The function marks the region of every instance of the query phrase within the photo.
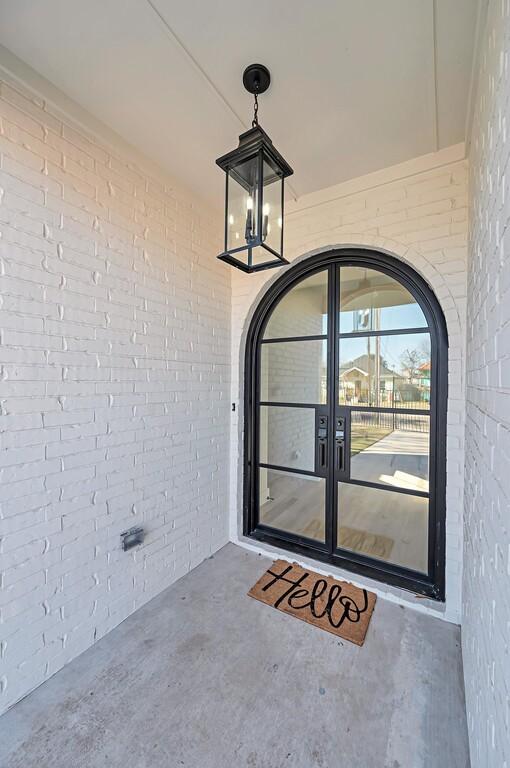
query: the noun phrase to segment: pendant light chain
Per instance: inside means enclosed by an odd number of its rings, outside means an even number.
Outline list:
[[[255,91],[254,96],[254,114],[252,122],[252,128],[254,128],[258,126],[258,101],[257,94]]]

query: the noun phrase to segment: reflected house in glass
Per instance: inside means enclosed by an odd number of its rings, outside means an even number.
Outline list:
[[[402,376],[388,367],[380,356],[364,354],[340,367],[339,371],[340,389],[340,401],[349,404],[360,404],[372,402],[378,398],[380,405],[390,405],[392,401],[394,392],[399,389],[395,385],[396,380],[405,381]],[[373,381],[372,386],[375,391],[371,394],[376,397],[369,397],[369,389]]]
[[[402,373],[406,383],[406,387],[407,397],[403,396],[403,400],[411,400],[417,403],[428,403],[430,399],[431,363],[430,359],[420,364],[412,365],[403,369]]]
[[[412,384],[416,385],[419,391],[421,399],[429,403],[430,397],[431,373],[431,361],[429,360],[419,366],[412,380]]]
[[[416,378],[417,379],[416,383],[430,388],[431,368],[431,362],[430,360],[426,362],[419,366]]]

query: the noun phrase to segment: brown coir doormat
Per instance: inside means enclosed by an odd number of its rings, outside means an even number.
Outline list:
[[[291,564],[277,559],[249,591],[248,595],[262,602],[361,646],[364,642],[365,637],[376,600],[375,594],[356,587],[349,583],[322,576],[312,571],[306,570],[295,563]]]

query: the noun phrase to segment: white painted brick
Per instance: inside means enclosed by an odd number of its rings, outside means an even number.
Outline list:
[[[173,184],[157,181],[135,162],[49,113],[43,98],[20,86],[0,83],[0,528],[0,551],[2,680],[0,687],[0,713],[90,645],[133,611],[225,543],[228,537],[230,358],[230,271],[218,261],[220,220]],[[134,554],[120,550],[120,533],[135,522],[147,528],[147,543]],[[175,520],[181,520],[188,536],[167,540]]]
[[[472,768],[498,768],[510,765],[509,717],[510,709],[510,526],[510,484],[508,434],[510,415],[510,369],[507,363],[510,353],[509,295],[504,293],[510,282],[510,207],[504,172],[510,159],[510,147],[501,116],[507,115],[510,104],[510,88],[507,68],[510,51],[510,5],[507,0],[488,0],[486,21],[482,36],[470,155],[470,230],[468,272],[467,375],[464,548],[462,643]]]

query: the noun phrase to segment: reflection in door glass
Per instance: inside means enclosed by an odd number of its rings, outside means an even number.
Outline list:
[[[352,484],[338,483],[339,520],[337,538],[337,546],[348,550],[424,573],[428,571],[428,498]]]
[[[261,343],[261,362],[260,397],[262,401],[310,404],[327,404],[327,342],[322,340],[305,340],[303,341]]]
[[[429,415],[351,411],[351,478],[394,487],[398,487],[413,491],[428,492],[429,488],[428,476],[429,468]]]
[[[314,472],[315,467],[315,408],[299,408],[272,406],[260,406],[259,444],[259,459],[261,463],[269,464]]]
[[[320,541],[325,541],[325,482],[323,478],[307,476],[262,468],[259,468],[259,522],[277,529]]]
[[[272,311],[264,332],[264,339],[306,336],[327,335],[327,315],[328,301],[327,296],[328,274],[327,270],[322,271],[302,280],[283,296]]]
[[[430,337],[428,333],[418,333],[386,336],[348,337],[339,339],[339,405],[357,405],[393,408],[426,409],[430,408],[431,362]]]
[[[382,272],[358,267],[345,267],[340,268],[340,332],[345,333],[427,327],[426,319],[419,305],[411,293],[398,282]]]

